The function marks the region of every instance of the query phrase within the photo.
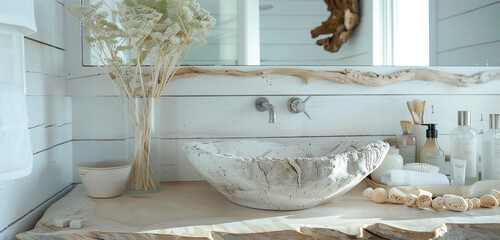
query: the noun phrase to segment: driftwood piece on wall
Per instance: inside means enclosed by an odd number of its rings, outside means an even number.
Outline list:
[[[303,69],[268,69],[257,71],[241,71],[228,69],[226,70],[210,70],[193,67],[182,67],[175,75],[174,79],[193,77],[204,74],[213,75],[226,75],[240,77],[252,77],[272,75],[282,75],[298,77],[308,83],[312,80],[327,80],[343,84],[356,84],[368,86],[383,86],[391,84],[414,80],[419,80],[432,82],[433,81],[441,82],[461,87],[466,87],[475,84],[480,84],[500,79],[500,70],[496,70],[483,72],[470,76],[460,74],[448,73],[434,70],[424,69],[409,69],[385,75],[381,75],[373,72],[362,72],[352,69],[346,69],[343,71],[319,71]]]
[[[334,34],[330,37],[318,40],[317,40],[316,44],[324,47],[325,50],[333,53],[339,51],[340,47],[347,41],[355,27],[359,24],[360,18],[358,0],[324,0],[327,5],[327,8],[330,13],[329,18],[320,25],[310,32],[313,39],[321,35],[328,34]]]

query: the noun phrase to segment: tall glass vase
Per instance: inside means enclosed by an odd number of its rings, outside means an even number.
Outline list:
[[[154,131],[155,113],[156,105],[159,99],[146,97],[142,98],[128,99],[127,110],[128,119],[133,127],[133,138],[127,138],[128,153],[133,156],[134,162],[131,169],[128,181],[125,188],[126,192],[149,193],[161,191],[160,185],[153,171],[151,157],[152,136]]]

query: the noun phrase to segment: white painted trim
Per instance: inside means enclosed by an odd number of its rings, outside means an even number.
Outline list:
[[[0,240],[7,240],[14,239],[16,234],[21,232],[26,231],[33,229],[37,221],[41,218],[48,207],[71,191],[73,188],[73,183],[60,191],[50,198],[45,201],[22,217],[11,224],[4,229],[0,231]]]
[[[392,66],[394,62],[393,61],[393,42],[394,18],[397,17],[397,13],[393,13],[394,5],[393,0],[377,0],[373,2],[373,22],[374,42],[373,46],[374,54],[373,64],[377,66]],[[377,26],[381,26],[381,29],[378,29]]]
[[[259,0],[239,0],[237,5],[238,13],[238,64],[243,65],[260,65],[260,29]]]

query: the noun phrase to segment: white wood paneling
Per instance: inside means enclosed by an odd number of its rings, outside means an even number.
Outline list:
[[[500,32],[498,29],[498,24],[500,21],[500,1],[498,3],[482,8],[449,18],[443,20],[438,22],[437,31],[438,35],[437,42],[437,51],[441,52],[457,48],[465,47],[497,41],[500,41]]]
[[[71,97],[55,97],[33,96],[27,97],[27,102],[29,121],[29,125],[32,143],[32,151],[35,153],[39,152],[56,145],[72,140],[71,105]]]
[[[36,126],[42,125],[46,126],[53,125],[60,125],[64,124],[71,123],[71,98],[69,97],[49,96],[51,97],[43,96],[28,96],[26,100],[27,104],[29,120],[28,127],[32,128]]]
[[[125,123],[126,121],[122,103],[119,97],[73,97],[72,102],[73,100],[73,139],[121,139],[125,138]]]
[[[496,66],[500,65],[500,41],[492,43],[472,46],[471,47],[461,48],[450,51],[443,52],[438,55],[437,61],[438,65],[444,65],[467,66]]]
[[[295,60],[295,64],[301,64],[308,65],[306,61],[331,60],[331,65],[335,65],[337,59],[341,59],[369,52],[370,46],[365,44],[363,38],[367,35],[361,35],[357,36],[353,36],[352,40],[345,43],[337,53],[332,53],[325,51],[323,47],[315,45],[315,40],[311,39],[309,45],[303,44],[297,46],[295,41],[301,41],[302,39],[288,41],[291,43],[283,43],[282,39],[270,37],[271,38],[263,37],[263,38],[270,43],[261,46],[261,59],[270,61],[273,60],[279,61],[288,60]],[[284,37],[293,38],[293,36],[298,35],[296,31],[280,31],[283,33]]]
[[[26,94],[31,95],[37,95],[56,96],[65,95],[66,91],[66,81],[64,76],[56,76],[48,74],[33,72],[26,72]]]
[[[26,68],[26,72],[36,72],[55,75],[58,76],[64,76],[64,51],[59,50],[36,42],[29,40],[25,40]]]
[[[65,72],[64,68],[65,64],[63,59],[64,51],[27,39],[25,39],[26,74],[26,95],[65,95],[66,89]]]
[[[500,1],[496,0],[473,0],[475,1],[467,0],[430,0],[437,2],[437,15],[438,19],[446,18],[476,9],[489,5]]]
[[[260,16],[261,24],[261,30],[270,29],[290,29],[288,28],[297,29],[306,29],[310,31],[321,24],[321,22],[325,21],[327,16],[319,16],[315,15],[311,16],[292,16],[294,17],[286,16],[274,16],[264,15]],[[309,36],[310,38],[310,33]]]
[[[29,39],[25,39],[24,43],[25,45],[26,71],[26,95],[65,95],[66,90],[64,54],[64,51],[44,44],[33,41]]]
[[[200,97],[163,97],[159,103],[159,122],[156,126],[155,135],[160,138],[203,138],[226,137],[258,137],[331,136],[370,135],[394,135],[400,131],[399,121],[412,119],[406,107],[406,101],[411,101],[416,98],[426,100],[426,122],[434,122],[439,124],[440,133],[447,134],[456,126],[456,112],[460,110],[472,110],[472,125],[475,129],[486,131],[488,127],[487,116],[491,113],[500,113],[500,105],[491,103],[500,102],[500,95],[487,96],[479,95],[460,95],[454,96],[426,95],[401,95],[385,96],[375,95],[371,96],[313,96],[307,103],[307,111],[313,120],[309,120],[304,114],[292,114],[287,109],[287,101],[292,96],[268,96],[270,103],[274,105],[277,117],[277,124],[268,124],[268,112],[258,112],[254,106],[256,97],[252,96]],[[73,102],[74,139],[125,139],[125,116],[122,110],[120,100],[116,97],[74,97]]]
[[[64,24],[63,17],[65,9],[62,3],[55,0],[35,0],[34,3],[35,15],[35,19],[37,28],[37,32],[26,37],[32,38],[44,43],[61,48],[64,48],[64,38],[62,38],[64,30]]]
[[[72,172],[68,169],[72,168],[71,154],[72,150],[71,143],[67,143],[35,155],[32,174],[28,176],[20,179],[0,182],[0,194],[2,197],[0,207],[0,229],[2,230],[10,224],[20,218],[43,202],[51,197],[64,188],[72,183]]]
[[[301,16],[307,15],[314,16],[324,16],[326,21],[330,13],[327,10],[327,6],[323,0],[310,0],[306,1],[302,0],[278,1],[274,0],[260,0],[260,5],[270,5],[274,6],[269,10],[261,11],[261,16],[278,15]]]

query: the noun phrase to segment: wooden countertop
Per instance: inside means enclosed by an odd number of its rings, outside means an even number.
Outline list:
[[[162,184],[163,191],[154,194],[142,195],[124,194],[116,198],[104,199],[93,199],[87,197],[82,185],[78,185],[67,195],[55,203],[49,208],[33,230],[16,235],[20,239],[45,239],[49,236],[67,239],[97,238],[102,239],[175,239],[181,237],[196,239],[226,239],[232,237],[244,237],[248,239],[330,239],[336,237],[344,237],[348,239],[378,237],[391,238],[428,239],[442,236],[462,238],[467,237],[500,238],[500,208],[486,209],[474,209],[463,213],[453,212],[445,209],[437,211],[430,209],[422,210],[401,205],[385,204],[377,204],[363,198],[361,192],[366,185],[362,183],[343,196],[329,203],[304,210],[292,211],[271,211],[252,209],[236,205],[225,198],[206,182],[177,182]],[[82,229],[60,228],[51,225],[55,219],[83,219]]]

